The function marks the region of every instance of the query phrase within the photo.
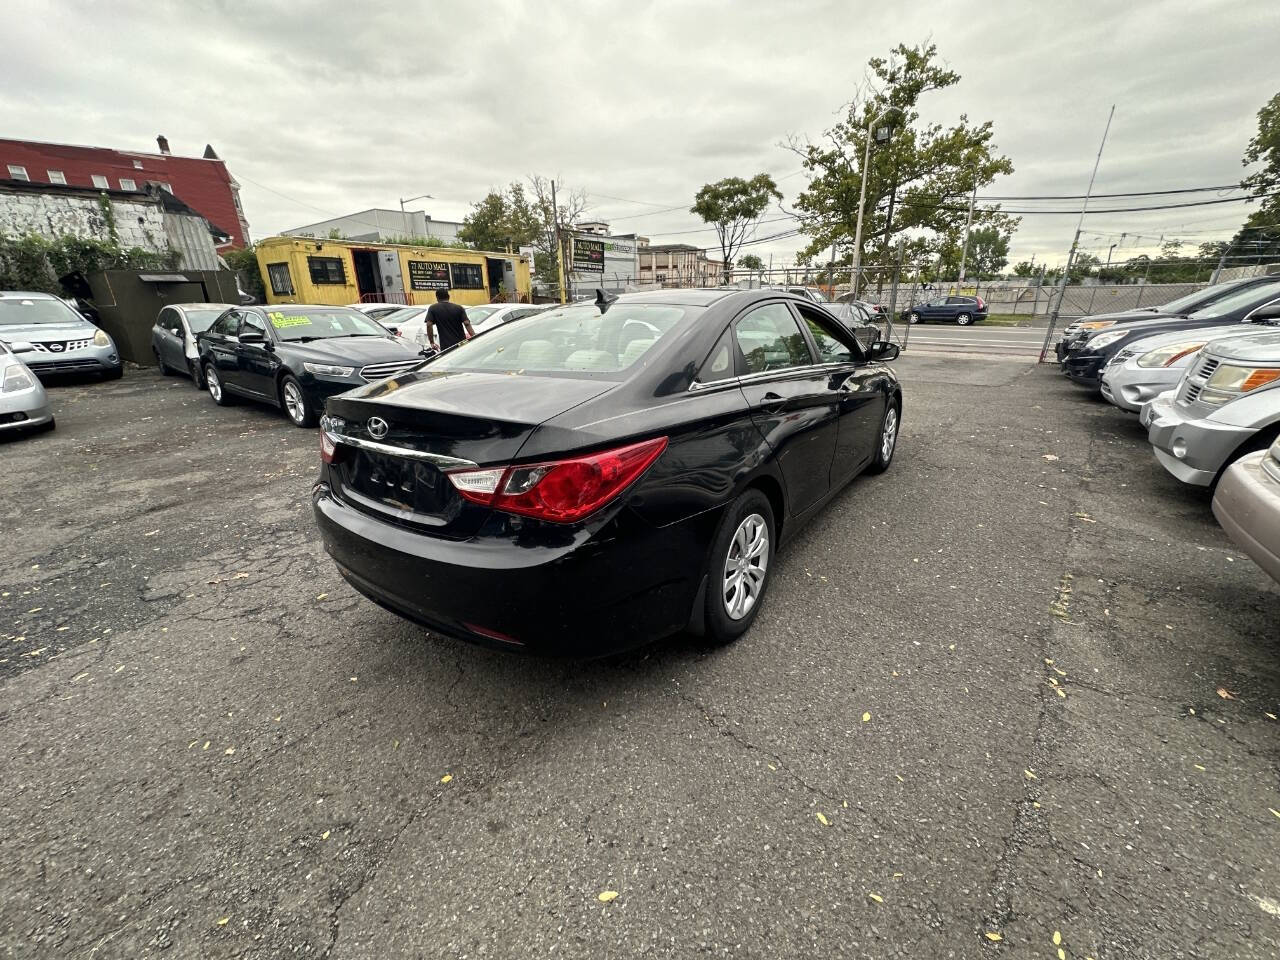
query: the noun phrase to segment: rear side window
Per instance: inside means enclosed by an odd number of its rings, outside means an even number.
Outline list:
[[[754,309],[735,324],[736,340],[745,360],[748,373],[760,373],[810,364],[812,359],[808,346],[790,309],[783,303],[772,303]]]
[[[734,335],[732,330],[726,330],[712,351],[696,378],[698,382],[706,384],[733,378],[736,374],[736,364]]]

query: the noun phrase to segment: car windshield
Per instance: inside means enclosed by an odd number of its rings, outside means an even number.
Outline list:
[[[353,309],[333,307],[310,306],[287,310],[267,310],[266,315],[279,338],[284,341],[294,341],[354,336],[388,336],[387,330],[376,321]]]
[[[502,304],[491,304],[489,305],[483,305],[467,307],[465,309],[468,319],[473,325],[473,326],[485,320],[493,314],[502,309]]]
[[[378,319],[382,324],[394,326],[400,324],[408,323],[418,318],[421,308],[413,307],[406,307],[384,315],[380,315]]]
[[[538,314],[516,323],[501,325],[483,336],[451,349],[429,364],[431,369],[490,371],[512,373],[550,373],[567,372],[608,375],[620,374],[638,361],[685,318],[702,311],[700,307],[670,304],[615,303],[602,314],[596,304],[567,306]]]
[[[1,298],[0,303],[0,325],[10,324],[14,325],[75,322],[87,322],[82,316],[74,311],[60,300],[39,298]]]
[[[1241,310],[1247,310],[1263,304],[1280,295],[1280,282],[1247,288],[1190,314],[1192,319],[1214,319]]]
[[[1208,288],[1195,291],[1180,298],[1150,309],[1163,313],[1178,314],[1199,306],[1207,306],[1215,297],[1223,297],[1231,295],[1233,285],[1224,285],[1219,289]]]
[[[193,334],[207,330],[218,317],[223,313],[223,309],[187,309],[185,315],[189,326]]]

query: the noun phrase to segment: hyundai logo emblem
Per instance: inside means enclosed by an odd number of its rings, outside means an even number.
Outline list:
[[[375,416],[369,419],[366,425],[369,435],[375,439],[382,439],[387,435],[389,428],[388,423],[380,417]]]

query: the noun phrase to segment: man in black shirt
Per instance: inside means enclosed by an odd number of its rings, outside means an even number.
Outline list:
[[[427,312],[425,324],[428,338],[433,349],[446,350],[458,343],[475,336],[464,307],[450,302],[448,289],[436,289],[437,303],[430,306]],[[439,328],[439,343],[437,347],[436,328]]]

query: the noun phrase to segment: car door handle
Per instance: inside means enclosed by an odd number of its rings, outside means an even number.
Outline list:
[[[766,412],[772,413],[780,411],[786,402],[785,398],[773,392],[768,392],[761,397],[761,401],[758,405],[760,409]]]

